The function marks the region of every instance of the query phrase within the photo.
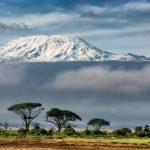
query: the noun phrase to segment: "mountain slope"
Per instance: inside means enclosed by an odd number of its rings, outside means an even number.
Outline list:
[[[53,35],[51,36],[41,36],[23,37],[19,38],[8,43],[0,47],[0,62],[13,62],[11,61],[18,62],[41,62],[62,61],[106,61],[110,60],[125,61],[150,61],[150,58],[148,58],[144,56],[139,56],[131,54],[121,55],[114,54],[109,52],[103,51],[95,47],[81,39],[65,36],[57,35]]]

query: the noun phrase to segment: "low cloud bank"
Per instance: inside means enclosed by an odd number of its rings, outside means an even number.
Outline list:
[[[139,94],[146,93],[150,91],[150,76],[149,78],[150,72],[150,67],[146,67],[141,70],[112,70],[108,68],[96,67],[91,67],[87,68],[83,68],[76,71],[74,70],[62,73],[57,75],[55,79],[52,81],[51,79],[45,86],[45,88],[63,91],[74,91],[78,92],[85,91],[91,91],[110,93],[131,94]]]
[[[0,117],[2,121],[13,121],[14,116],[10,115],[7,109],[11,105],[24,102],[38,102],[42,103],[45,110],[49,110],[51,108],[56,107],[64,109],[68,109],[78,113],[83,119],[86,123],[91,117],[100,117],[105,118],[110,121],[113,127],[122,127],[126,126],[131,127],[138,125],[142,125],[146,124],[149,117],[150,111],[149,107],[150,103],[149,99],[150,97],[150,80],[149,76],[150,72],[150,67],[145,67],[142,69],[132,69],[128,70],[118,69],[110,69],[109,66],[105,67],[100,66],[84,67],[76,69],[72,66],[72,70],[66,69],[66,65],[61,66],[62,70],[56,71],[55,69],[59,67],[54,65],[42,66],[41,65],[37,66],[30,64],[25,65],[23,64],[14,65],[0,65],[0,99],[1,103],[0,110]],[[41,116],[41,121],[43,118]]]
[[[12,65],[0,65],[0,87],[15,86],[17,86],[23,83],[24,80],[26,75],[26,70],[24,66]]]

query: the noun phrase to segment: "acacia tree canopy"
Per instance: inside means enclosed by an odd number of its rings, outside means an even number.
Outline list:
[[[52,108],[51,110],[46,113],[46,121],[51,123],[55,125],[57,128],[59,133],[63,127],[64,129],[68,124],[68,123],[72,121],[73,122],[77,120],[78,120],[82,121],[81,120],[80,116],[75,113],[68,110],[63,110],[56,108]]]
[[[42,105],[39,103],[20,103],[22,104],[17,104],[12,106],[7,109],[10,111],[12,111],[19,116],[22,120],[26,130],[28,131],[32,122],[41,112],[44,108],[41,108]]]
[[[103,119],[98,118],[94,118],[90,120],[87,124],[87,125],[91,125],[97,129],[98,129],[99,131],[102,126],[106,126],[110,125],[110,122]]]
[[[4,132],[5,131],[9,128],[9,123],[7,122],[3,122],[5,123],[0,123],[0,126],[4,128]]]

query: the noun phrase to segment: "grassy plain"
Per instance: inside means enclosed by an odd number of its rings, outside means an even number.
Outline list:
[[[56,139],[52,139],[48,137],[34,137],[31,136],[27,137],[21,137],[23,138],[18,137],[14,137],[0,138],[0,150],[14,150],[12,149],[19,150],[64,150],[71,150],[85,149],[102,150],[140,150],[138,149],[150,150],[150,138],[141,138],[143,139],[137,138],[108,138],[93,138],[89,139],[85,138],[72,138]]]

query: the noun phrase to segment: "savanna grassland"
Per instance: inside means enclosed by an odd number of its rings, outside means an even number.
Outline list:
[[[14,150],[12,149],[21,150],[46,150],[44,149],[51,150],[66,150],[70,149],[75,150],[79,149],[80,150],[84,149],[107,150],[135,150],[142,149],[146,150],[150,149],[150,140],[148,139],[142,139],[144,140],[138,139],[78,139],[74,138],[56,139],[49,139],[45,138],[41,139],[32,139],[28,138],[30,139],[1,139],[0,144],[0,150]]]
[[[107,150],[135,150],[142,149],[146,150],[150,149],[150,138],[146,137],[138,137],[132,134],[133,135],[128,135],[124,136],[120,135],[115,135],[114,133],[100,134],[91,133],[90,135],[85,135],[87,134],[83,131],[77,132],[71,135],[64,133],[66,132],[54,133],[52,134],[47,132],[47,133],[42,130],[41,129],[41,133],[38,132],[34,134],[31,131],[25,134],[17,131],[10,131],[2,132],[1,130],[0,141],[0,150],[14,150],[12,149],[21,150],[46,150],[44,149],[51,150],[70,150],[68,149],[77,150],[84,149]]]
[[[23,126],[22,128],[18,128],[17,127],[15,131],[8,122],[0,123],[0,150],[10,150],[14,149],[19,150],[41,150],[45,149],[52,150],[58,149],[63,150],[72,149],[76,150],[80,149],[113,150],[123,150],[130,149],[134,150],[143,149],[150,149],[150,130],[149,125],[141,126],[136,126],[135,129],[125,128],[119,128],[112,131],[102,130],[101,129],[102,126],[109,126],[110,122],[101,118],[94,118],[90,119],[87,123],[87,127],[81,130],[77,130],[76,125],[72,124],[77,120],[81,121],[82,120],[80,116],[74,112],[57,108],[53,108],[46,112],[45,117],[45,121],[52,125],[49,129],[41,127],[40,123],[34,121],[34,119],[38,117],[44,109],[40,103],[19,103],[21,104],[16,104],[9,107],[8,110],[14,113],[22,120]]]

